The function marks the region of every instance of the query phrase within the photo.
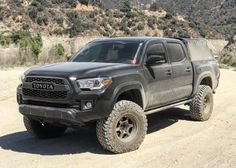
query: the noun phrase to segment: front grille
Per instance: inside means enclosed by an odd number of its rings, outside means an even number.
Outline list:
[[[23,95],[26,96],[35,97],[42,98],[57,99],[65,99],[67,96],[67,91],[51,91],[39,90],[35,90],[24,88],[23,89]]]
[[[27,76],[22,86],[23,97],[23,99],[25,95],[27,97],[38,98],[42,98],[59,100],[63,100],[68,98],[70,91],[69,83],[66,79],[54,77],[36,76]],[[42,84],[49,84],[53,85],[53,90],[48,90],[44,88],[35,88],[33,84],[35,83],[36,85],[37,83]]]
[[[65,83],[63,79],[54,78],[50,78],[38,77],[27,77],[25,81],[26,82],[45,82],[52,83],[60,85],[65,85]]]

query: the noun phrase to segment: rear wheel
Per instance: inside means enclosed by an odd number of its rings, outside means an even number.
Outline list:
[[[191,117],[195,120],[201,121],[205,121],[209,119],[212,113],[213,109],[213,96],[212,89],[208,86],[204,85],[200,85],[197,93],[194,97],[191,103],[190,102],[190,107]]]
[[[39,138],[51,138],[61,136],[65,131],[67,127],[65,126],[59,126],[47,123],[42,123],[39,121],[32,119],[28,117],[24,116],[24,119],[23,117],[25,127],[29,133],[30,133],[35,136]]]
[[[114,153],[122,153],[132,151],[138,149],[145,137],[147,130],[147,120],[145,115],[141,107],[133,102],[124,100],[123,100],[116,103],[113,110],[108,118],[104,119],[101,120],[97,122],[97,136],[100,143],[104,148]]]

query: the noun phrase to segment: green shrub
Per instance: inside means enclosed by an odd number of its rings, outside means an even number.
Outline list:
[[[38,25],[42,25],[43,23],[43,19],[40,15],[37,19],[37,23]]]
[[[158,9],[158,3],[156,2],[152,3],[150,6],[150,10],[153,11],[157,11]]]
[[[110,17],[109,16],[108,21],[109,25],[112,25],[114,22],[114,18]]]
[[[78,18],[79,16],[77,12],[76,11],[72,11],[67,13],[67,18],[68,16],[69,21],[73,21],[73,20]]]
[[[92,11],[89,15],[90,18],[95,18],[97,14],[94,10],[93,13]]]
[[[4,46],[8,46],[11,42],[11,40],[10,36],[6,35],[6,36],[0,34],[0,45]]]
[[[133,30],[133,31],[130,32],[130,36],[138,36],[138,32]]]
[[[58,45],[57,43],[54,47],[55,51],[55,56],[56,54],[57,58],[63,58],[61,57],[65,56],[65,50],[62,44],[60,42]]]
[[[28,30],[31,26],[31,24],[32,24],[30,19],[28,19],[24,21],[22,25],[22,27],[24,30]]]
[[[58,17],[55,19],[58,25],[63,25],[64,19],[62,17]]]
[[[37,11],[35,8],[31,8],[29,11],[29,16],[31,19],[31,20],[35,21],[37,17],[38,12]]]
[[[115,12],[114,10],[113,17],[118,18],[122,17],[123,15],[120,11],[116,10]]]
[[[51,8],[52,6],[51,1],[47,0],[36,0],[40,5],[44,7]]]
[[[138,23],[137,28],[139,31],[144,29],[144,24],[142,23]]]
[[[185,29],[180,29],[178,32],[178,36],[182,38],[190,38],[190,36],[187,30]]]
[[[37,7],[37,6],[41,5],[35,0],[33,0],[30,5],[33,6]]]
[[[53,30],[52,33],[53,34],[59,35],[63,35],[63,30],[58,28],[57,28]]]
[[[10,34],[11,41],[17,45],[19,45],[21,49],[26,50],[28,47],[31,50],[33,55],[32,56],[34,60],[34,63],[37,63],[38,59],[38,56],[41,51],[43,45],[41,36],[38,34],[35,36],[33,36],[30,32],[26,31],[23,31],[22,30],[18,31],[12,32],[11,36]]]
[[[219,67],[223,69],[229,69],[229,66],[223,63],[221,63]]]
[[[157,22],[157,18],[155,16],[151,16],[149,17],[148,18],[148,26],[152,28],[153,29],[154,29]]]
[[[100,24],[101,27],[106,27],[107,25],[108,20],[105,18],[104,17]]]
[[[199,32],[202,37],[206,37],[207,35],[207,31],[203,28],[201,27],[199,30]]]
[[[77,0],[67,0],[67,3],[70,4],[71,7],[74,8],[76,7],[78,3]]]
[[[127,11],[125,17],[129,19],[133,18],[138,15],[136,13],[131,11]]]
[[[35,56],[36,57],[35,60],[38,60],[38,56],[41,51],[43,45],[41,36],[38,34],[37,36],[33,37],[30,38],[30,43],[28,44],[31,48],[31,49]]]
[[[134,26],[136,24],[132,21],[130,19],[127,23],[127,25],[129,28]]]
[[[172,19],[173,17],[172,13],[167,12],[165,18],[166,19]]]
[[[51,0],[53,4],[59,4],[63,2],[63,0]]]
[[[122,21],[120,25],[120,30],[125,31],[127,31],[128,27],[127,22],[126,21]]]
[[[89,20],[88,16],[85,14],[79,13],[75,11],[70,11],[72,12],[68,12],[67,14],[70,26],[66,31],[68,34],[69,32],[70,37],[73,37],[78,35],[86,30],[89,30],[94,28],[97,26],[90,20]]]
[[[43,15],[42,17],[41,15],[42,21],[42,22],[44,25],[48,25],[49,22],[47,16]]]
[[[120,3],[120,11],[124,12],[128,12],[131,11],[131,5],[129,0],[122,0]]]
[[[16,31],[11,33],[10,37],[12,42],[17,45],[18,44],[19,44],[21,40],[26,38],[31,37],[31,35],[29,31],[25,31],[19,30],[21,31]]]
[[[220,60],[222,64],[229,65],[231,65],[232,56],[227,54],[225,54],[221,57],[223,58]]]
[[[195,28],[196,26],[197,25],[193,22],[190,22],[189,25],[191,28]]]
[[[53,16],[57,15],[56,14],[56,12],[54,10],[50,9],[47,11]]]
[[[164,30],[164,36],[168,37],[172,37],[173,35],[173,33],[171,29],[168,29]]]
[[[117,22],[113,22],[112,25],[111,25],[114,30],[119,30],[119,24]]]

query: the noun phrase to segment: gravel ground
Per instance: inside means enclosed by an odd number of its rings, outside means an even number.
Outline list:
[[[140,168],[159,167],[163,168],[168,167],[191,168],[189,167],[199,168],[204,167],[214,168],[218,167],[221,168],[236,167],[236,72],[225,70],[221,70],[221,80],[220,85],[214,97],[215,104],[213,114],[210,120],[206,122],[199,122],[191,121],[187,107],[174,108],[148,116],[149,123],[148,132],[144,142],[139,150],[129,153],[116,155],[103,150],[97,141],[94,129],[85,127],[77,130],[68,130],[64,136],[60,138],[45,140],[36,139],[27,133],[23,125],[22,118],[18,111],[15,96],[16,87],[19,82],[19,75],[26,69],[22,68],[12,70],[0,71],[0,93],[1,91],[0,100],[0,167],[3,168],[54,168],[67,167],[71,168],[86,167],[86,168],[111,167],[119,168],[130,167]]]

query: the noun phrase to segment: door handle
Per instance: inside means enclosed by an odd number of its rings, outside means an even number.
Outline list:
[[[191,68],[189,67],[188,66],[185,70],[187,71],[185,72],[191,72]]]
[[[167,74],[165,75],[171,75],[172,73],[172,71],[171,70],[167,70],[165,73]]]

